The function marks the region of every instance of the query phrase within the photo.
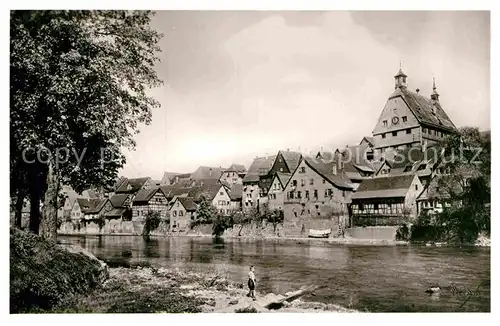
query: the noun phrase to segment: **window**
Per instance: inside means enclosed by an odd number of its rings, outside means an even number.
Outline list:
[[[314,198],[318,198],[318,192],[315,188],[314,193]]]
[[[374,158],[374,153],[372,152],[367,152],[366,159],[370,161],[372,161]]]
[[[379,209],[378,204],[379,203],[375,203],[374,206],[374,210],[378,210]]]
[[[292,180],[292,186],[296,187],[297,185],[297,180]]]
[[[406,129],[406,134],[411,134],[411,129]]]
[[[309,190],[306,190],[305,193],[305,198],[308,199],[309,199]]]
[[[323,178],[322,183],[325,184],[326,182],[325,178],[324,180]]]
[[[383,123],[384,127],[387,127],[387,120],[383,120]]]
[[[301,186],[305,186],[305,180],[303,179],[301,179]]]
[[[313,185],[314,183],[314,179],[311,178],[310,181],[310,185]]]
[[[184,214],[184,213],[181,209],[181,211],[179,211],[179,215],[181,218]]]
[[[422,133],[426,133],[427,131],[427,129],[426,128],[422,128]]]
[[[283,168],[281,166],[279,170],[281,171],[279,172],[283,172]]]
[[[407,122],[407,116],[403,116],[402,119],[403,122]]]
[[[383,133],[381,134],[382,138],[384,138],[385,140],[386,136],[385,133]]]
[[[418,185],[415,185],[415,190],[418,190]]]
[[[223,192],[222,191],[218,194],[223,195]]]
[[[342,190],[342,197],[345,197],[345,190]]]
[[[173,211],[173,217],[176,217],[177,215],[177,211]],[[174,223],[175,225],[175,222]]]
[[[300,199],[301,197],[301,191],[298,191],[297,194],[297,198]]]
[[[299,171],[299,173],[305,173],[305,167],[301,167]]]
[[[392,134],[392,136],[397,136],[397,131],[393,131]]]
[[[325,189],[324,193],[325,199],[328,195],[328,191],[329,190]]]
[[[333,189],[328,189],[328,195],[331,196],[333,195]]]
[[[294,194],[292,190],[289,194],[289,198],[292,199],[294,199]]]

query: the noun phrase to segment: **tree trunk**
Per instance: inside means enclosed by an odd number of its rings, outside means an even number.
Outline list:
[[[58,208],[57,204],[58,194],[58,183],[57,172],[53,166],[52,162],[49,162],[49,168],[47,176],[47,189],[45,193],[45,197],[44,201],[41,224],[40,233],[43,237],[51,239],[56,240],[57,236],[57,214]]]
[[[34,185],[30,190],[30,222],[29,227],[30,231],[36,234],[40,233],[39,232],[40,220],[40,200],[38,190]]]
[[[21,229],[22,225],[22,209],[24,205],[25,194],[23,191],[19,190],[17,196],[15,206],[15,215],[14,226],[17,228]]]

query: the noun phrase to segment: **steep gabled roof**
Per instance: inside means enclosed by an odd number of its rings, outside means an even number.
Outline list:
[[[393,98],[399,96],[401,96],[417,119],[422,124],[446,129],[453,132],[457,131],[456,127],[443,109],[438,101],[435,102],[431,99],[410,91],[406,88],[397,88],[389,98]]]
[[[194,180],[207,179],[219,179],[222,173],[225,169],[221,167],[214,167],[200,166],[197,170],[192,173],[191,173],[190,177]]]
[[[344,189],[352,190],[354,188],[349,184],[349,180],[345,174],[341,172],[337,174],[333,174],[333,166],[337,163],[333,162],[325,163],[324,162],[311,157],[303,157],[303,159],[307,165],[337,188]]]
[[[187,211],[196,211],[197,207],[196,203],[195,203],[193,198],[189,197],[178,197],[177,200],[179,200],[186,210]]]
[[[83,212],[86,214],[97,214],[101,212],[101,211],[108,201],[108,199],[90,198],[92,199],[88,199],[89,208]]]
[[[108,212],[107,211],[104,215],[107,217],[120,217],[128,210],[125,208],[114,208]]]
[[[359,144],[360,146],[363,142],[364,139],[372,148],[374,145],[374,137],[364,136],[366,137],[363,137]]]
[[[145,183],[150,180],[150,177],[141,177],[143,178],[139,178],[127,179],[127,181],[122,183],[116,191],[116,193],[133,193],[138,191],[138,190],[142,188]],[[131,188],[129,190],[128,187],[130,184]]]
[[[139,191],[133,199],[134,204],[135,203],[140,202],[149,202],[150,199],[158,192],[160,188],[158,187],[152,187],[154,188],[143,189]]]
[[[90,209],[91,209],[91,204],[89,199],[88,198],[78,197],[76,200],[79,206],[81,211],[84,213]]]
[[[302,157],[302,154],[298,152],[290,151],[286,150],[288,151],[279,151],[283,157],[289,169],[290,173],[293,173],[299,164]]]
[[[113,207],[115,208],[119,208],[124,207],[124,204],[127,199],[130,195],[128,194],[116,194],[110,198],[110,201]]]
[[[170,184],[172,180],[173,177],[180,175],[180,173],[174,172],[164,172],[163,176],[160,182],[160,184],[164,185],[165,184]]]
[[[226,172],[230,172],[245,173],[246,171],[246,169],[244,165],[240,164],[232,164],[229,168],[224,171]]]
[[[398,175],[400,176],[377,177],[363,180],[355,193],[353,194],[352,199],[382,198],[391,197],[405,197],[413,180],[417,176],[413,175]]]
[[[270,171],[273,165],[276,158],[276,154],[272,156],[264,157],[256,157],[253,161],[249,168],[247,173],[243,179],[243,182],[258,182],[260,176],[265,175]]]

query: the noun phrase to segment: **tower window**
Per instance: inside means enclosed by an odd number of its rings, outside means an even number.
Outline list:
[[[403,122],[407,122],[407,116],[403,116],[402,119]]]
[[[406,132],[406,134],[411,134],[411,129],[407,129]]]
[[[393,131],[392,134],[392,136],[397,136],[397,131]]]

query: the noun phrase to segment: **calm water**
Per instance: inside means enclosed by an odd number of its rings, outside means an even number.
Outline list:
[[[303,297],[307,300],[338,304],[356,309],[374,312],[409,311],[490,311],[490,248],[419,247],[411,246],[356,246],[340,245],[318,246],[303,244],[279,244],[263,241],[227,240],[221,243],[208,238],[194,238],[184,237],[147,239],[135,236],[60,236],[61,242],[78,244],[100,257],[107,258],[123,257],[132,261],[149,261],[153,266],[186,268],[192,270],[225,272],[231,280],[246,283],[249,264],[255,266],[259,292],[284,293],[311,284],[326,285],[326,288],[316,291],[315,296]],[[428,287],[439,284],[443,289],[439,296],[430,295],[424,292]],[[466,294],[466,290],[473,291],[471,295]],[[453,291],[452,286],[461,291]]]

